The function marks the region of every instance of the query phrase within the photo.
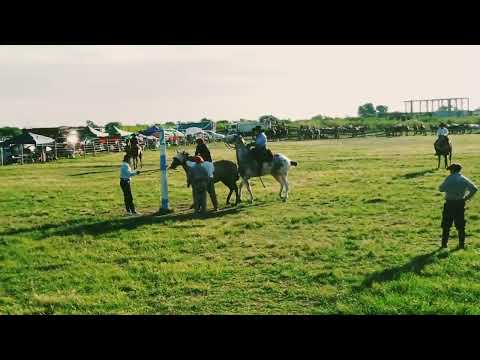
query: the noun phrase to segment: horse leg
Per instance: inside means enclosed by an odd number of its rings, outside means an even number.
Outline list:
[[[251,187],[251,185],[248,179],[246,178],[244,178],[242,179],[246,186],[250,196],[250,204],[253,204],[253,193]]]
[[[238,201],[241,202],[241,198],[242,190],[244,184],[243,182],[243,178],[242,181],[241,180],[238,192],[239,193],[238,197]]]
[[[448,166],[448,161],[447,156],[449,155],[445,154],[444,156],[445,168],[445,170]]]
[[[239,202],[240,204],[240,199],[239,194],[238,187],[235,181],[234,185],[234,189],[236,196],[235,206],[236,204],[237,206]]]
[[[222,182],[223,184],[229,188],[229,193],[226,200],[226,205],[229,205],[231,196],[233,193],[234,188],[233,187],[232,185],[227,183],[223,181]]]
[[[273,175],[274,177],[280,185],[279,197],[282,199],[282,191],[283,193],[284,184],[282,180],[281,175]]]
[[[438,162],[437,171],[440,167],[441,155],[437,155],[438,159]]]
[[[227,196],[226,203],[226,205],[229,205],[230,204],[230,200],[232,193],[233,195],[233,190],[234,189],[230,188],[229,193]]]
[[[142,156],[142,152],[140,152],[139,155],[140,163],[140,167],[143,168]]]
[[[289,190],[288,176],[286,173],[285,176],[283,178],[285,190],[285,196],[283,200],[284,200],[285,203],[288,200]]]

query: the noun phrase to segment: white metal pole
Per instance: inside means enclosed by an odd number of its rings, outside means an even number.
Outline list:
[[[0,146],[0,150],[1,166],[5,165],[4,164],[3,155],[3,146],[4,145]]]
[[[160,132],[160,174],[161,196],[161,206],[158,213],[167,213],[172,211],[169,208],[168,188],[167,173],[166,145],[165,133],[163,127]]]

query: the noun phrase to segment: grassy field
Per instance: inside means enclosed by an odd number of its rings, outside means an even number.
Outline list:
[[[448,172],[437,169],[432,147],[433,137],[411,137],[377,138],[272,143],[270,148],[300,162],[290,173],[291,190],[289,202],[283,203],[277,199],[278,186],[272,178],[264,178],[266,190],[257,179],[252,181],[256,202],[223,211],[206,219],[190,219],[189,210],[191,189],[186,188],[184,174],[179,170],[169,173],[170,196],[175,215],[165,218],[150,216],[159,208],[158,172],[134,178],[132,187],[137,207],[145,216],[126,219],[117,176],[121,153],[38,165],[8,166],[0,169],[0,314],[480,314],[480,214],[480,199],[474,198],[467,210],[467,251],[457,251],[456,231],[452,229],[450,252],[439,252],[442,195],[436,189]],[[465,175],[480,184],[479,135],[453,136],[454,158],[465,166]],[[214,158],[234,159],[234,153],[217,143],[212,150]],[[147,152],[145,170],[158,167],[158,152]],[[221,184],[217,184],[219,202],[224,203],[228,190]]]

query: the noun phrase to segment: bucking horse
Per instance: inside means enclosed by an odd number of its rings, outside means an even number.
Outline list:
[[[250,203],[253,203],[253,195],[249,179],[253,177],[257,177],[269,174],[273,176],[279,183],[281,185],[279,195],[283,201],[287,201],[289,193],[288,171],[291,166],[297,166],[298,163],[289,159],[284,154],[275,154],[271,160],[263,162],[261,172],[259,173],[257,160],[255,158],[254,154],[248,148],[243,138],[240,134],[234,134],[226,137],[225,140],[226,144],[231,144],[235,147],[239,173],[242,180],[240,184],[239,191],[240,201],[243,186],[246,186],[250,196]],[[282,195],[284,190],[286,195],[282,196]]]

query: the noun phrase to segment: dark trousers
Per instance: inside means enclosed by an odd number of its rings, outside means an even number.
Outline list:
[[[449,238],[449,234],[452,224],[455,224],[458,233],[460,245],[464,245],[465,239],[465,227],[466,223],[465,218],[465,200],[447,200],[444,205],[442,216],[442,222],[441,226],[443,230],[442,237],[442,245],[446,246]]]
[[[194,205],[194,209],[195,213],[205,213],[206,211],[206,205],[207,189],[208,185],[206,181],[199,181],[193,184],[192,185],[192,190]]]
[[[126,180],[122,179],[120,181],[120,185],[123,192],[124,196],[125,207],[127,212],[135,212],[135,207],[133,202],[133,198],[131,190],[130,180]]]
[[[207,188],[207,192],[209,193],[214,209],[218,209],[218,203],[216,193],[215,191],[214,180],[213,178],[210,178],[208,182]]]

